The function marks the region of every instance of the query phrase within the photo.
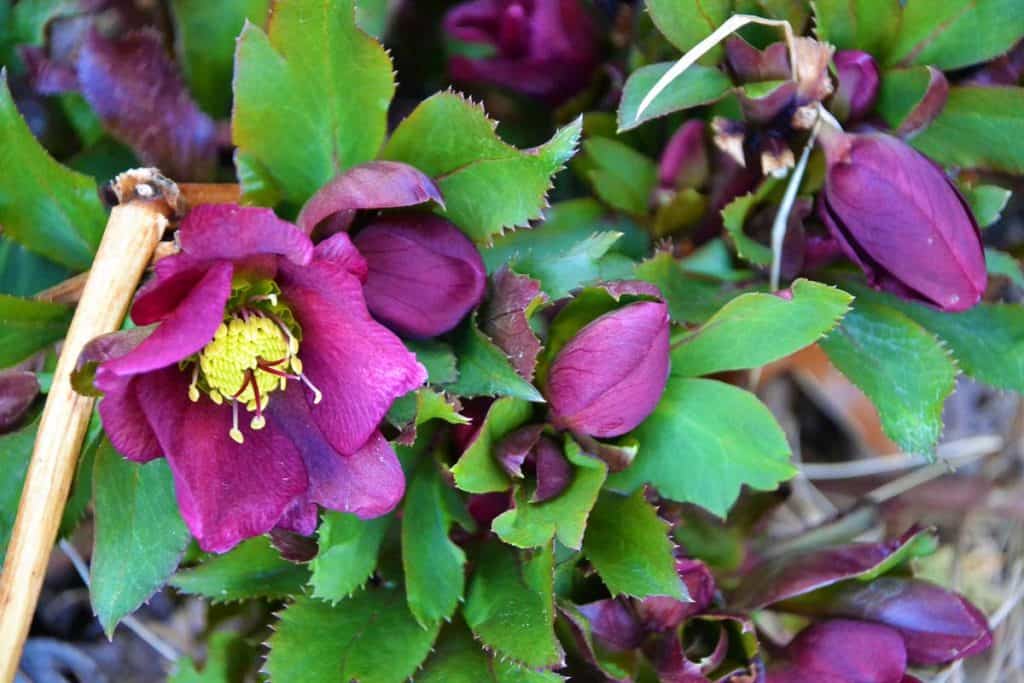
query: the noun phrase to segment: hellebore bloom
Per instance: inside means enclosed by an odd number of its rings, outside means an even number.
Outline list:
[[[864,271],[871,286],[951,312],[967,310],[979,301],[988,282],[979,228],[967,203],[944,173],[928,159],[898,139],[884,134],[846,134],[825,128],[822,138],[827,160],[827,175],[819,213],[847,256]]]
[[[801,631],[787,647],[785,653],[787,663],[784,667],[769,671],[766,683],[900,683],[904,681],[907,658],[903,642],[898,632],[884,625],[839,619],[817,623]]]
[[[181,513],[203,550],[223,553],[245,538],[280,527],[308,535],[316,527],[318,505],[370,518],[390,512],[404,493],[404,480],[397,458],[377,427],[394,399],[423,384],[427,373],[397,337],[369,316],[358,275],[367,268],[346,234],[338,234],[314,247],[308,236],[267,209],[213,205],[196,207],[185,217],[178,232],[182,252],[157,262],[155,278],[141,289],[132,308],[133,322],[148,329],[133,330],[128,352],[111,343],[96,371],[95,386],[105,394],[98,408],[111,441],[127,458],[141,462],[165,455],[171,468]]]
[[[853,50],[841,50],[834,55],[834,62],[838,77],[838,87],[830,102],[831,111],[842,121],[860,121],[872,110],[877,98],[881,78],[879,69],[873,57],[869,53]]]
[[[661,300],[633,302],[604,314],[584,326],[556,355],[549,369],[547,383],[547,398],[551,406],[552,420],[556,427],[595,437],[614,437],[627,433],[639,425],[655,408],[667,382],[669,371],[669,319],[667,305]],[[621,283],[623,294],[636,285],[642,293],[661,297],[656,289],[643,283]]]
[[[587,87],[600,60],[598,27],[581,0],[473,0],[460,4],[449,11],[444,20],[445,33],[461,41],[488,46],[494,49],[494,55],[480,59],[458,56],[450,58],[449,69],[454,81],[495,85],[544,100],[556,106]]]

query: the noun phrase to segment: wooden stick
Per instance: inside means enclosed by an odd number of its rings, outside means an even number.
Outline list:
[[[113,209],[61,352],[41,419],[0,581],[0,683],[11,683],[17,673],[21,650],[28,632],[95,399],[76,394],[69,380],[83,346],[96,336],[119,329],[136,288],[158,242],[169,225],[168,216],[179,208],[177,188],[153,169],[141,169],[120,175],[115,189],[121,204]]]

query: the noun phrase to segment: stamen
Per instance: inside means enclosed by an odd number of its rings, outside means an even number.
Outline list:
[[[220,392],[215,389],[211,389],[208,393],[209,397],[214,403],[218,405],[222,404],[224,399]]]
[[[259,383],[253,378],[253,374],[251,371],[247,373],[252,381],[251,382],[254,398],[256,416],[251,420],[250,425],[253,430],[257,430],[262,429],[265,425],[265,420],[262,413],[262,403],[259,391]]]
[[[290,361],[290,365],[292,369],[296,374],[301,375],[303,372],[303,365],[301,360],[297,356],[293,356]]]
[[[229,431],[230,438],[239,444],[244,444],[244,437],[238,426],[238,402],[232,399],[231,403],[232,405],[232,427]]]
[[[288,327],[281,319],[271,313],[268,317],[273,321],[286,337],[289,352],[292,356],[297,353],[299,348],[299,344],[297,339]]]
[[[188,396],[191,402],[198,402],[200,395],[197,385],[198,381],[199,364],[196,362],[193,368],[191,382],[188,391]]]
[[[312,391],[314,395],[314,399],[313,401],[314,405],[319,404],[322,400],[323,395],[321,391],[310,381],[306,375],[303,374],[298,376],[305,385]]]

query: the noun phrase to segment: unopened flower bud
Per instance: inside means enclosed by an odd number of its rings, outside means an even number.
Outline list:
[[[874,106],[878,93],[880,82],[880,71],[873,57],[869,53],[853,50],[844,50],[835,53],[834,62],[838,76],[838,87],[831,101],[830,108],[833,114],[842,121],[858,121],[864,118]]]
[[[39,392],[40,388],[35,373],[29,371],[17,370],[0,370],[0,433],[5,433],[17,427]]]
[[[704,136],[705,122],[701,120],[690,120],[678,129],[669,141],[661,157],[658,173],[660,189],[673,191],[685,188],[698,188],[705,183],[709,170]]]

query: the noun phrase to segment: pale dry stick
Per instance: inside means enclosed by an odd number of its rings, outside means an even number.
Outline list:
[[[804,477],[814,480],[828,480],[847,479],[887,474],[929,464],[925,456],[908,454],[899,454],[873,457],[833,464],[806,463],[799,466]],[[1000,450],[1005,442],[999,435],[980,435],[965,438],[939,445],[937,449],[937,460],[955,465],[964,460],[972,460],[981,454],[994,453]]]
[[[882,503],[941,476],[951,473],[953,470],[949,461],[943,461],[922,467],[877,488],[867,494],[864,499],[876,505]],[[970,457],[965,457],[957,464],[965,465],[993,454],[991,450],[972,453]]]
[[[638,120],[653,101],[673,81],[729,35],[750,24],[757,24],[783,28],[790,58],[791,74],[792,80],[797,81],[797,60],[794,31],[788,21],[766,19],[758,16],[737,14],[730,17],[717,29],[682,56],[655,84],[642,100],[638,108],[634,121]]]
[[[0,580],[0,683],[13,682],[35,607],[92,410],[95,399],[76,394],[69,380],[83,346],[97,336],[114,331],[120,326],[136,288],[158,242],[168,226],[172,209],[165,198],[169,188],[177,189],[152,168],[125,173],[118,177],[119,199],[123,202],[112,210],[87,281],[64,342],[44,409]]]

